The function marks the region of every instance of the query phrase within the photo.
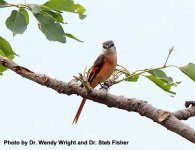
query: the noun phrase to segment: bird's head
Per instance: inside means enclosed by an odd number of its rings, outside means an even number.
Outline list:
[[[107,41],[106,41],[102,43],[103,50],[104,52],[109,54],[114,53],[116,53],[116,48],[113,41],[111,40]]]

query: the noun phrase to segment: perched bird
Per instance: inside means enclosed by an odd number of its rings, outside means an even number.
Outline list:
[[[106,81],[112,74],[114,71],[116,67],[117,61],[117,57],[116,48],[113,42],[113,41],[109,40],[111,41],[107,41],[102,44],[103,50],[102,52],[95,61],[93,66],[90,71],[88,78],[88,81],[91,87],[94,88],[99,84],[102,82]],[[78,120],[84,105],[86,101],[86,97],[85,99],[84,97],[77,112],[75,117],[73,121],[73,125],[74,123],[76,124]]]

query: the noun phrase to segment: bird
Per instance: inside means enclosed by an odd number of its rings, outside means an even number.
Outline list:
[[[113,41],[111,40],[109,40],[102,43],[102,45],[103,49],[101,54],[98,56],[90,70],[88,77],[88,82],[91,88],[95,88],[98,84],[100,84],[108,79],[112,74],[115,71],[117,63],[117,55],[116,48]],[[85,103],[87,99],[85,98],[84,97],[80,105],[72,123],[73,124],[77,124],[78,120]]]

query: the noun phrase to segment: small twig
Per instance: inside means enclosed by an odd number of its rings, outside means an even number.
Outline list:
[[[163,66],[166,67],[168,60],[174,48],[175,47],[171,47],[169,50],[169,52],[165,62]]]
[[[26,4],[16,4],[8,3],[7,2],[6,7],[14,7],[21,8],[25,8],[29,10],[31,9],[29,5],[29,4],[24,3]]]

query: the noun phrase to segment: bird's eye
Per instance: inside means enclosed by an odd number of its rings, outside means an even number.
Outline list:
[[[103,48],[106,49],[106,47],[107,46],[103,45]]]
[[[113,42],[110,46],[110,47],[114,46]]]

